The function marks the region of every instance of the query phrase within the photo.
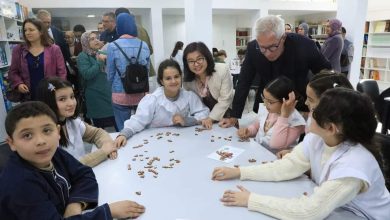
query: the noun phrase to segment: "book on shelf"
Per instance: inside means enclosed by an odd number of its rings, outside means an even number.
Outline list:
[[[7,99],[6,94],[10,89],[10,87],[8,81],[4,76],[8,70],[9,69],[0,69],[0,88],[3,94],[3,98],[6,111],[8,112],[12,107],[12,102]]]
[[[375,24],[374,33],[377,33],[390,32],[390,20],[385,20],[387,21],[377,21]]]
[[[380,75],[379,71],[375,70],[370,70],[369,74],[369,78],[372,79],[376,80],[380,80]]]
[[[246,31],[241,31],[237,30],[236,32],[236,36],[249,36],[249,31],[245,30]]]
[[[5,49],[4,46],[0,46],[0,66],[4,66],[8,65],[8,62]]]
[[[22,10],[20,4],[17,2],[15,2],[15,8],[16,10],[15,19],[20,20],[22,20]]]

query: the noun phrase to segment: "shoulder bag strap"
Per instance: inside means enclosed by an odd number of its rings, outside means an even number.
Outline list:
[[[143,42],[141,39],[140,44],[140,46],[138,52],[136,62],[138,63],[141,50],[142,50],[142,46]]]
[[[113,42],[116,46],[121,52],[125,57],[129,63],[131,62],[130,58],[129,58],[119,45],[114,41],[115,42]]]

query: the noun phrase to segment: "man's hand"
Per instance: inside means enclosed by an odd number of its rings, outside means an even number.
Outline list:
[[[226,128],[234,126],[237,124],[238,120],[237,118],[224,118],[219,122],[219,126],[223,128]]]

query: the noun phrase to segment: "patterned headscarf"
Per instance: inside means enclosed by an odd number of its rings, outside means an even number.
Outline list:
[[[96,54],[96,50],[90,48],[89,42],[90,38],[90,34],[93,32],[88,31],[90,32],[84,32],[81,37],[82,51],[92,56]]]

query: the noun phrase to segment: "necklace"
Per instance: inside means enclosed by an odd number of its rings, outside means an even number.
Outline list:
[[[266,120],[264,126],[264,131],[266,134],[269,130],[270,129],[271,129],[273,125],[274,125],[276,121],[270,122],[272,121]]]

